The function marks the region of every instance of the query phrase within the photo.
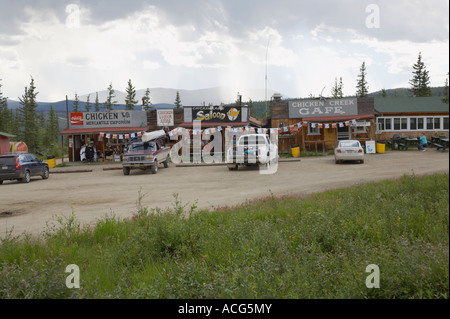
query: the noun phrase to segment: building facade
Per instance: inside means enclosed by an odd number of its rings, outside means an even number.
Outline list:
[[[271,124],[272,128],[278,128],[279,136],[279,151],[282,153],[289,153],[292,145],[299,145],[303,151],[326,151],[335,147],[339,140],[352,139],[358,139],[364,145],[366,141],[375,139],[375,111],[373,98],[313,99],[283,100],[279,98],[271,101],[271,107],[272,113]]]

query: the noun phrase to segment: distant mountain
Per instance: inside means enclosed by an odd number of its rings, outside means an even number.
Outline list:
[[[216,87],[207,89],[191,90],[181,90],[166,88],[156,88],[150,89],[150,99],[154,109],[160,109],[175,108],[174,103],[177,91],[179,92],[182,105],[187,106],[194,106],[206,104],[220,105],[221,103],[230,104],[236,102],[238,91],[242,96],[242,100],[244,104],[250,99],[254,102],[264,102],[260,108],[265,110],[265,90],[261,89],[251,89],[239,91],[236,89],[228,87]],[[38,102],[37,111],[49,111],[51,104],[56,113],[66,113],[66,100],[54,102]],[[403,97],[412,95],[408,88],[397,88],[395,89],[386,89],[386,93],[387,97]],[[79,96],[79,107],[80,111],[84,111],[88,95],[90,96],[91,109],[93,111],[96,94],[96,92]],[[124,109],[126,93],[115,90],[115,100],[120,104],[113,109]],[[136,91],[136,99],[140,102],[135,106],[135,110],[141,110],[141,100],[145,93],[145,89]],[[101,108],[106,99],[108,90],[97,92]],[[444,87],[431,87],[433,96],[443,96]],[[8,108],[15,109],[21,106],[18,101],[8,99]],[[272,95],[279,92],[272,90],[267,90],[267,99],[270,100]],[[374,97],[383,95],[381,90],[368,94]],[[70,113],[73,108],[73,100],[68,100],[68,107]],[[281,93],[283,99],[289,99],[291,98]],[[261,112],[258,111],[257,116]]]
[[[38,102],[38,106],[35,111],[42,112],[50,111],[50,106],[53,106],[54,111],[58,113],[65,113],[67,109],[65,100],[61,101],[49,103],[51,102]],[[174,108],[176,105],[165,103],[161,103],[152,105],[156,109],[161,109]],[[18,101],[10,100],[8,98],[8,108],[13,110],[21,106]],[[86,102],[79,101],[79,111],[85,111],[85,106]],[[68,107],[70,113],[73,108],[73,101],[68,99]],[[125,104],[119,104],[113,109],[120,110],[125,108]],[[141,110],[141,105],[136,105],[134,110]],[[91,111],[94,111],[94,106],[91,101]],[[101,110],[104,110],[101,102],[100,106]]]
[[[394,89],[387,89],[385,90],[387,98],[388,97],[409,97],[413,96],[409,88],[396,88]],[[444,92],[444,88],[443,86],[441,87],[431,87],[432,96],[443,96]],[[368,94],[372,97],[381,96],[382,96],[382,90]]]
[[[174,108],[174,102],[178,91],[180,95],[181,104],[185,106],[196,106],[206,104],[220,105],[222,103],[227,104],[234,103],[237,99],[238,91],[242,96],[242,101],[245,103],[250,99],[254,101],[264,100],[266,95],[265,90],[261,89],[251,89],[239,91],[240,90],[228,87],[216,87],[207,89],[191,90],[182,90],[167,88],[156,88],[150,89],[150,98],[153,108],[157,109]],[[107,97],[108,93],[107,89],[102,91],[79,95],[79,109],[84,111],[88,95],[89,97],[92,111],[97,93],[101,108]],[[51,104],[56,112],[66,112],[66,100],[54,102],[38,102],[37,111],[49,111]],[[115,90],[115,100],[119,105],[113,109],[125,109],[125,103],[126,93],[121,91]],[[138,102],[134,109],[141,110],[142,98],[145,94],[146,89],[136,90],[136,99]],[[13,109],[20,107],[20,102],[8,99],[8,108]],[[68,102],[69,113],[73,108],[73,102],[72,97]],[[269,99],[273,94],[278,92],[271,90],[267,90],[267,98]]]
[[[242,101],[248,101],[249,99],[256,100],[265,100],[265,89],[248,89],[240,90],[236,88],[226,87],[214,87],[212,88],[194,90],[181,90],[169,88],[150,88],[150,100],[152,104],[174,104],[177,92],[179,92],[182,105],[189,106],[196,106],[206,104],[220,105],[221,103],[228,104],[236,101],[238,92],[242,95]],[[124,92],[115,90],[115,100],[121,104],[125,104],[126,93]],[[79,101],[87,101],[88,94],[90,97],[90,102],[95,101],[96,92],[79,96]],[[106,90],[98,92],[99,102],[105,102],[109,91]],[[146,89],[140,90],[136,90],[136,99],[140,105],[142,98],[145,94]],[[280,93],[272,90],[268,90],[267,93],[268,100],[275,93]]]

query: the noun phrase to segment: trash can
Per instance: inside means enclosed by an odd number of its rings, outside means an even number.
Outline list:
[[[56,167],[56,163],[55,156],[47,156],[47,163],[49,167],[50,168],[54,168]]]
[[[295,144],[293,145],[291,145],[291,153],[293,157],[299,157],[300,155],[300,149],[299,145]]]
[[[376,146],[376,152],[379,153],[385,153],[385,143],[380,141],[377,141]]]

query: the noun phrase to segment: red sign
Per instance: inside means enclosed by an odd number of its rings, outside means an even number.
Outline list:
[[[70,117],[71,125],[82,125],[84,124],[83,119],[83,113],[81,112],[76,112],[74,113],[70,113]]]

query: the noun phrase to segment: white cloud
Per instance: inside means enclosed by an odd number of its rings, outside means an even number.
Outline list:
[[[292,96],[318,95],[325,86],[324,95],[328,94],[336,77],[343,77],[345,94],[353,94],[359,67],[364,60],[368,69],[369,89],[375,90],[409,82],[412,66],[421,50],[433,85],[442,85],[448,70],[448,20],[437,8],[444,3],[439,0],[429,2],[379,1],[381,28],[368,30],[364,23],[367,15],[364,3],[348,0],[338,3],[323,0],[312,3],[283,0],[276,2],[258,1],[258,5],[249,2],[209,1],[197,1],[178,3],[175,7],[165,2],[149,6],[142,1],[125,4],[112,0],[107,8],[97,3],[79,0],[79,27],[75,28],[67,20],[66,4],[49,7],[46,3],[30,4],[23,8],[11,0],[9,16],[0,13],[4,25],[0,26],[0,73],[5,88],[15,88],[15,93],[5,93],[10,96],[17,96],[29,82],[30,74],[34,77],[43,100],[61,97],[76,91],[81,94],[103,90],[112,81],[116,89],[123,90],[129,77],[137,88],[169,86],[184,89],[191,89],[223,85],[262,88],[264,84],[266,60],[269,74],[269,87]],[[448,9],[448,3],[442,6]]]

